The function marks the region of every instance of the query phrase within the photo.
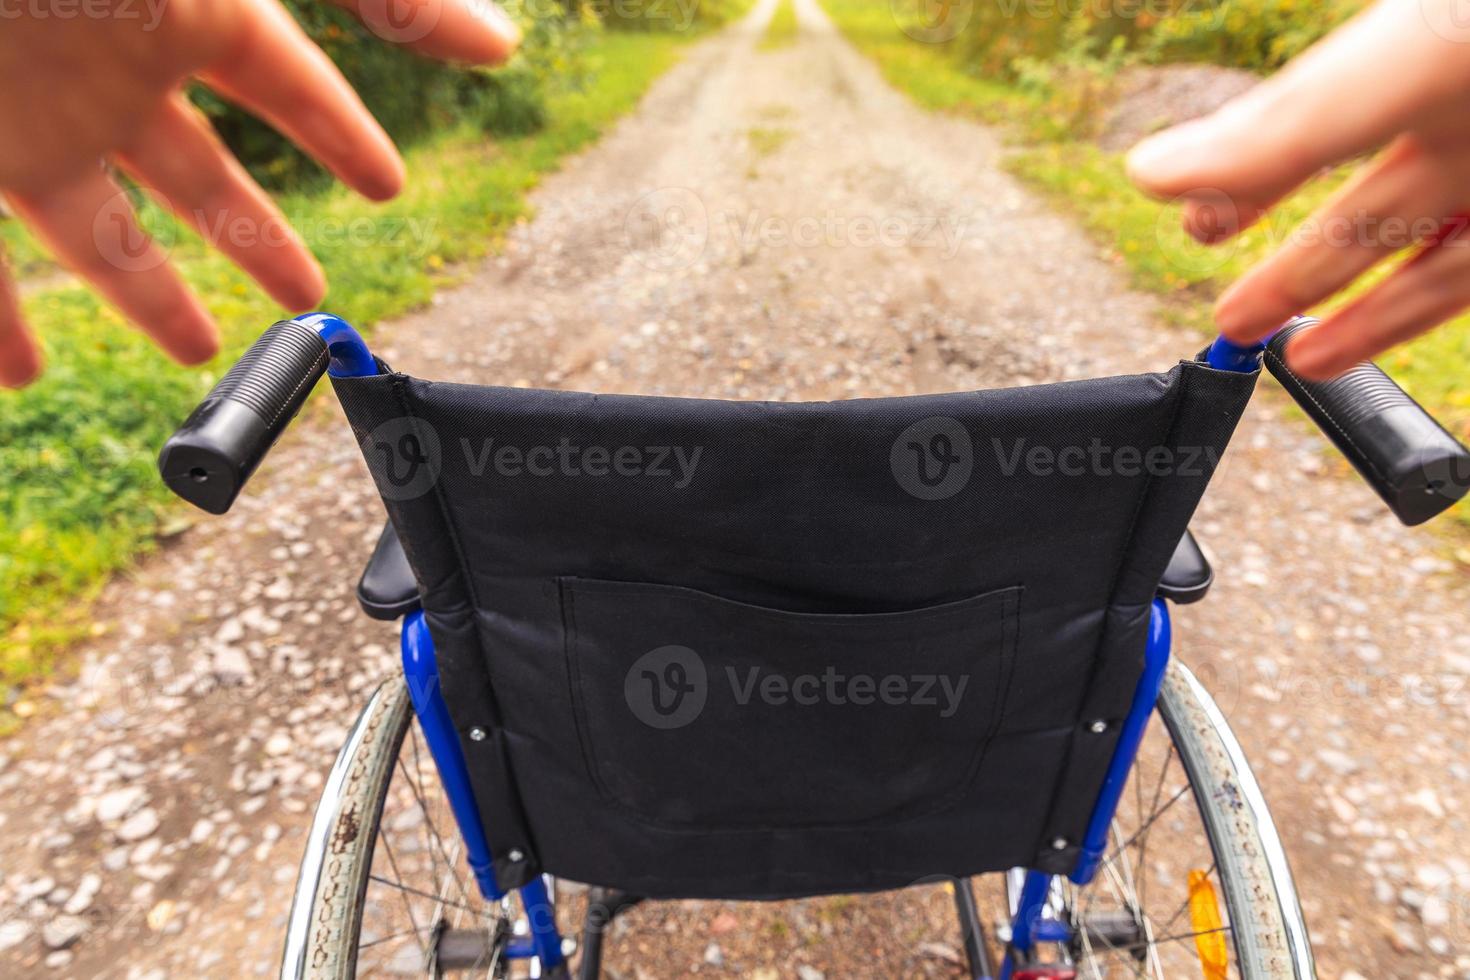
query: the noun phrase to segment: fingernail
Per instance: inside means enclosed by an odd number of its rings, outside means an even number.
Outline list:
[[[1135,146],[1127,155],[1126,166],[1128,174],[1135,182],[1148,186],[1168,183],[1186,163],[1193,163],[1191,150],[1197,139],[1193,126],[1185,124],[1146,138]]]
[[[507,15],[498,5],[492,4],[483,5],[482,19],[513,49],[519,46],[522,39],[522,32],[518,24]],[[476,8],[482,6],[477,4]]]

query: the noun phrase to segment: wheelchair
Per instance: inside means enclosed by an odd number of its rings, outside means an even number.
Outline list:
[[[393,372],[343,319],[323,312],[273,324],[231,369],[162,449],[160,475],[179,496],[214,514],[226,511],[322,375],[329,376],[389,515],[357,592],[366,615],[401,622],[403,674],[384,681],[362,711],[331,769],[307,839],[285,939],[282,978],[336,978],[382,974],[598,978],[610,924],[637,903],[696,899],[767,901],[942,884],[951,892],[969,977],[1026,980],[1098,977],[1312,978],[1312,949],[1285,851],[1241,748],[1206,689],[1170,652],[1170,605],[1203,599],[1214,574],[1187,526],[1265,364],[1407,525],[1429,520],[1470,490],[1470,454],[1371,363],[1326,384],[1300,380],[1282,360],[1285,340],[1314,321],[1299,317],[1259,346],[1216,342],[1166,372],[999,390],[820,403],[759,403],[441,384]],[[986,924],[972,882],[990,874],[1003,881],[1004,908]],[[562,921],[577,906],[581,938]]]

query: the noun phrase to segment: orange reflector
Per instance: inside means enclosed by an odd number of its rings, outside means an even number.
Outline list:
[[[1191,870],[1188,875],[1188,902],[1192,929],[1204,980],[1227,980],[1228,962],[1228,947],[1219,908],[1216,892],[1206,871]]]

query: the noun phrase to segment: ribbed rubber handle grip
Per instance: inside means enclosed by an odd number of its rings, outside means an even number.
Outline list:
[[[225,514],[266,453],[298,411],[325,370],[328,359],[327,346],[316,330],[294,321],[281,321],[268,328],[233,366],[165,444],[159,458],[160,474],[173,493],[212,514]]]
[[[1316,319],[1298,317],[1271,339],[1263,358],[1269,370],[1334,443],[1406,526],[1423,523],[1451,506],[1470,490],[1470,453],[1376,365],[1365,362],[1328,382],[1310,382],[1296,376],[1286,364],[1283,356],[1289,337],[1316,324]]]

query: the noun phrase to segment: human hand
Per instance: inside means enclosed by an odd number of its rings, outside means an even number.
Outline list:
[[[404,180],[404,165],[391,141],[326,55],[312,43],[277,0],[158,0],[154,3],[86,5],[80,16],[61,17],[32,5],[18,6],[0,30],[0,192],[18,217],[71,269],[91,284],[170,355],[185,364],[208,360],[218,349],[217,330],[204,308],[139,228],[124,192],[106,170],[116,165],[200,231],[240,220],[285,234],[245,236],[218,246],[283,306],[296,312],[316,306],[327,289],[322,270],[265,192],[252,180],[182,93],[192,78],[270,123],[354,189],[373,200],[392,198]],[[488,0],[338,0],[378,31],[433,57],[471,63],[499,63],[515,49],[520,33]],[[14,285],[0,264],[0,384],[16,388],[33,380],[42,369],[40,350],[23,322]]]
[[[1386,150],[1362,168],[1277,251],[1225,291],[1215,306],[1216,323],[1225,337],[1243,344],[1260,339],[1292,316],[1333,296],[1387,257],[1409,246],[1420,250],[1413,259],[1291,342],[1285,355],[1293,370],[1309,379],[1325,379],[1441,323],[1470,305],[1470,236],[1465,215],[1470,208],[1470,22],[1462,0],[1381,0],[1270,78],[1215,113],[1143,140],[1128,156],[1129,173],[1142,188],[1160,198],[1183,198],[1185,227],[1200,241],[1221,242],[1264,215],[1273,205],[1321,169],[1385,145]]]

